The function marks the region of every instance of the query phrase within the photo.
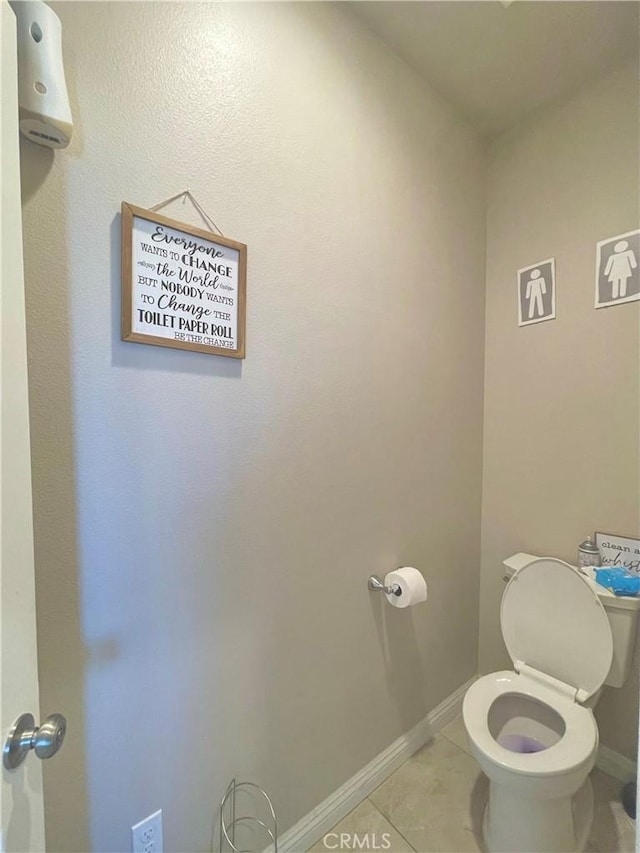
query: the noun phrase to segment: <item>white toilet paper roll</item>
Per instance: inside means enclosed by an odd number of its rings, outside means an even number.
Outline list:
[[[395,583],[400,589],[400,594],[386,594],[387,599],[392,606],[400,608],[404,608],[427,600],[428,595],[426,582],[423,576],[416,568],[410,567],[402,567],[388,573],[385,577],[384,582],[386,586],[393,586]]]

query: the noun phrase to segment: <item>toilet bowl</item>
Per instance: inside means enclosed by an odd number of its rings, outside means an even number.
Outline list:
[[[463,719],[473,754],[490,782],[483,827],[485,844],[491,853],[564,853],[581,850],[586,843],[593,814],[593,799],[588,776],[595,762],[598,745],[598,729],[590,707],[606,678],[612,662],[613,642],[608,617],[594,590],[574,568],[557,559],[537,559],[518,571],[508,584],[501,605],[501,626],[506,645],[514,664],[514,670],[497,672],[480,678],[468,689],[463,702]]]

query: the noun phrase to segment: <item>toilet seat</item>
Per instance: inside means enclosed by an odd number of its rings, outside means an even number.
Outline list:
[[[532,561],[514,574],[504,592],[501,604],[500,619],[503,638],[517,673],[529,667],[541,677],[573,694],[577,702],[585,702],[599,690],[609,673],[613,656],[613,641],[610,623],[603,605],[585,577],[569,564],[554,558],[540,558]]]
[[[598,745],[598,729],[591,711],[577,703],[568,696],[543,684],[526,673],[505,671],[489,674],[479,679],[467,690],[463,705],[463,720],[470,739],[478,750],[492,762],[520,775],[531,776],[549,776],[569,771],[591,760]],[[560,715],[564,722],[565,732],[557,743],[540,752],[522,754],[511,751],[502,746],[495,740],[488,727],[489,711],[494,701],[502,695],[510,693],[522,695],[546,704]]]

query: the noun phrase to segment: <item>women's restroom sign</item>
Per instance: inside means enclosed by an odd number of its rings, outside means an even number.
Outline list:
[[[556,315],[555,284],[555,259],[551,258],[544,261],[519,269],[517,273],[518,287],[519,325],[523,326],[554,319]]]
[[[640,230],[636,230],[597,242],[595,288],[595,309],[640,300]]]
[[[236,358],[245,358],[246,272],[246,245],[173,220],[161,215],[123,202],[121,210],[122,230],[122,340],[195,351]]]

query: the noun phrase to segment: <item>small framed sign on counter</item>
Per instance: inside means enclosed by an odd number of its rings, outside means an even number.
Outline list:
[[[631,572],[640,574],[640,539],[599,532],[595,532],[595,539],[600,555],[601,565],[623,568]]]
[[[122,340],[194,351],[236,358],[245,358],[246,274],[246,245],[202,229],[181,223],[151,211],[123,202],[121,210],[122,232]]]

